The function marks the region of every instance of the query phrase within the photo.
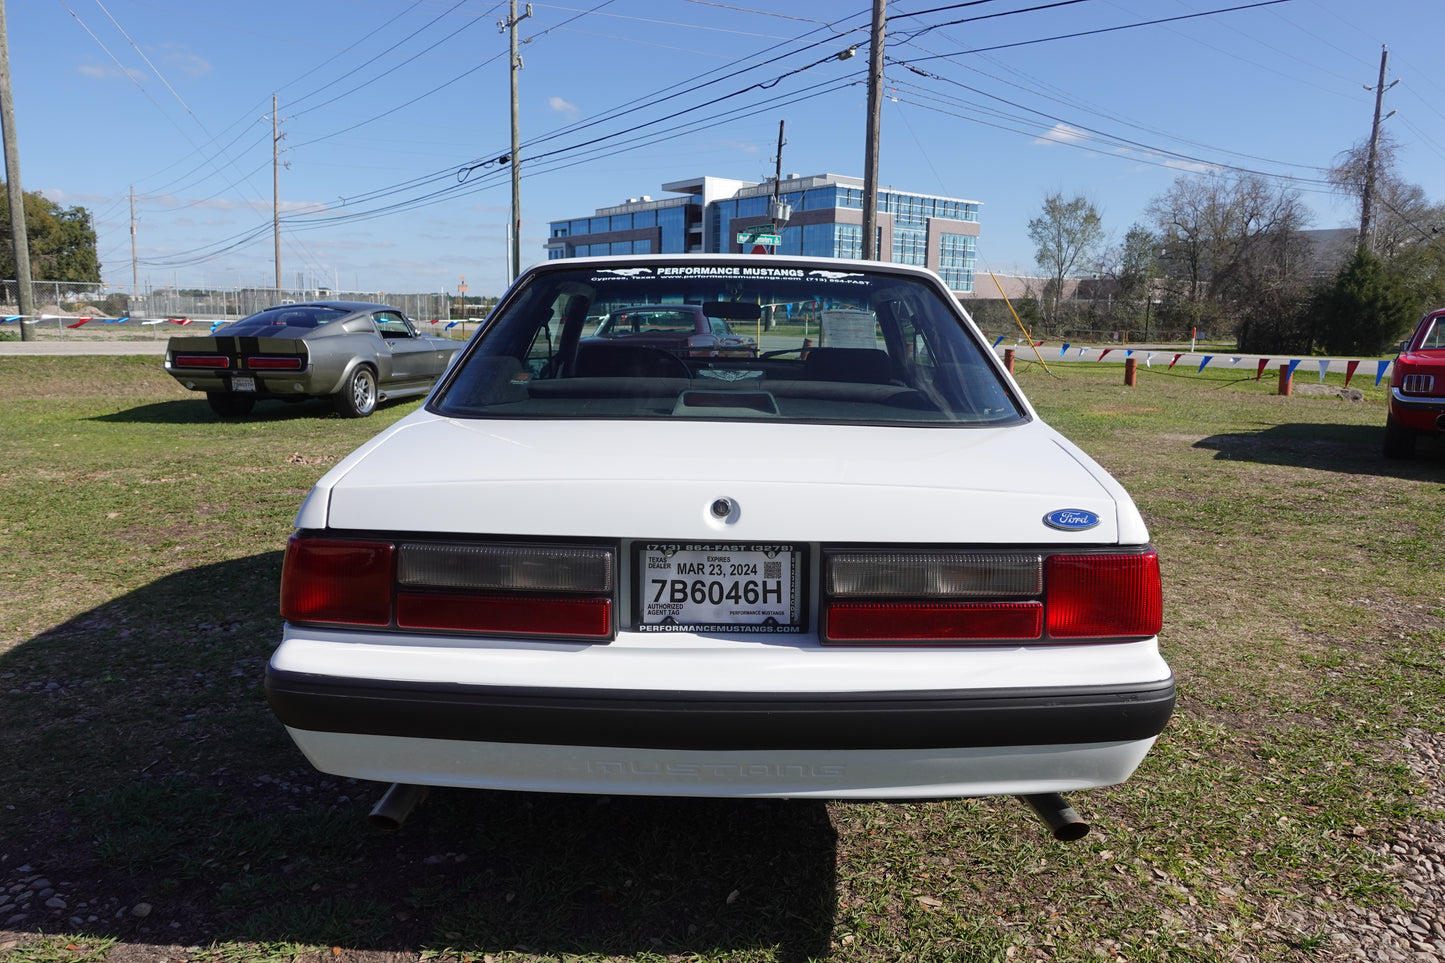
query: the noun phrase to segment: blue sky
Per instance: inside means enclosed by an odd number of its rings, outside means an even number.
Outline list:
[[[105,281],[127,291],[132,283],[130,192],[134,190],[140,287],[272,285],[272,94],[279,98],[283,280],[375,292],[456,291],[463,277],[471,294],[498,294],[505,286],[511,175],[494,161],[511,146],[504,3],[463,0],[246,0],[228,5],[169,0],[25,0],[6,9],[23,185],[63,205],[83,205],[94,214]],[[1349,225],[1354,209],[1321,183],[1324,169],[1369,132],[1382,45],[1390,50],[1385,129],[1398,145],[1401,175],[1445,202],[1445,79],[1433,68],[1445,20],[1441,0],[1289,0],[1256,6],[1257,0],[890,1],[880,174],[883,186],[981,201],[980,272],[1032,273],[1035,259],[1025,228],[1050,192],[1089,197],[1116,241],[1178,177],[1221,167],[1259,172],[1299,189],[1319,228]],[[801,0],[764,6],[749,0],[575,0],[534,4],[521,26],[522,264],[541,260],[549,223],[646,194],[660,198],[662,183],[704,174],[750,181],[772,176],[779,122],[785,121],[784,173],[863,175],[869,3]],[[856,43],[857,57],[834,57]]]

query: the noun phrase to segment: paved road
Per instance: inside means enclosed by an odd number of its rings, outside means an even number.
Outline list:
[[[0,341],[0,356],[41,355],[63,356],[71,355],[165,355],[167,340],[161,339],[146,341],[104,341],[77,338],[70,340]]]

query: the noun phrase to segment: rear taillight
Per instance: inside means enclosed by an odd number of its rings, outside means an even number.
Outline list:
[[[1120,637],[1146,637],[1158,634],[1162,623],[1162,595],[1157,554],[1151,550],[1140,554],[1102,554],[1056,555],[1048,557],[1046,567],[1046,629],[1049,637],[1063,639],[1098,639]]]
[[[405,630],[552,638],[604,640],[613,636],[614,550],[592,546],[365,541],[292,536],[282,580],[282,615],[290,621],[342,625],[367,625]]]
[[[1434,376],[1426,374],[1408,374],[1403,377],[1401,384],[1401,393],[1416,395],[1431,395],[1434,391]]]
[[[173,366],[179,368],[210,369],[226,369],[229,365],[229,358],[224,355],[175,355],[172,360]]]
[[[912,644],[955,645],[1030,642],[1124,641],[1157,635],[1161,625],[1162,599],[1156,552],[1045,555],[1041,553],[902,552],[825,552],[820,638],[827,644]]]
[[[391,543],[302,537],[292,536],[289,540],[283,567],[281,594],[281,615],[289,621],[382,626],[390,625],[394,548]]]
[[[270,356],[250,356],[245,359],[245,364],[248,369],[259,370],[300,370],[303,366],[303,360],[298,357]]]

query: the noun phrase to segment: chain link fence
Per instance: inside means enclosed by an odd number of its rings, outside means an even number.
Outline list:
[[[357,292],[333,291],[328,289],[282,290],[271,288],[198,289],[168,287],[149,290],[139,295],[98,283],[36,281],[31,283],[32,318],[26,318],[35,336],[43,338],[63,337],[81,317],[138,325],[145,321],[191,321],[198,324],[237,320],[276,304],[320,300],[336,300],[384,303],[398,309],[422,325],[464,316],[473,321],[475,315],[446,294],[408,294],[371,291]],[[15,280],[0,280],[0,331],[16,332],[19,320],[19,286]],[[117,336],[118,330],[97,324],[94,328]],[[152,338],[159,334],[154,325],[147,332]]]

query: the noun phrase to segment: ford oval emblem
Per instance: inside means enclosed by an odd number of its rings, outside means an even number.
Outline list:
[[[1087,510],[1073,509],[1062,509],[1051,512],[1044,517],[1043,521],[1048,527],[1063,531],[1084,531],[1097,527],[1100,523],[1099,516]]]

